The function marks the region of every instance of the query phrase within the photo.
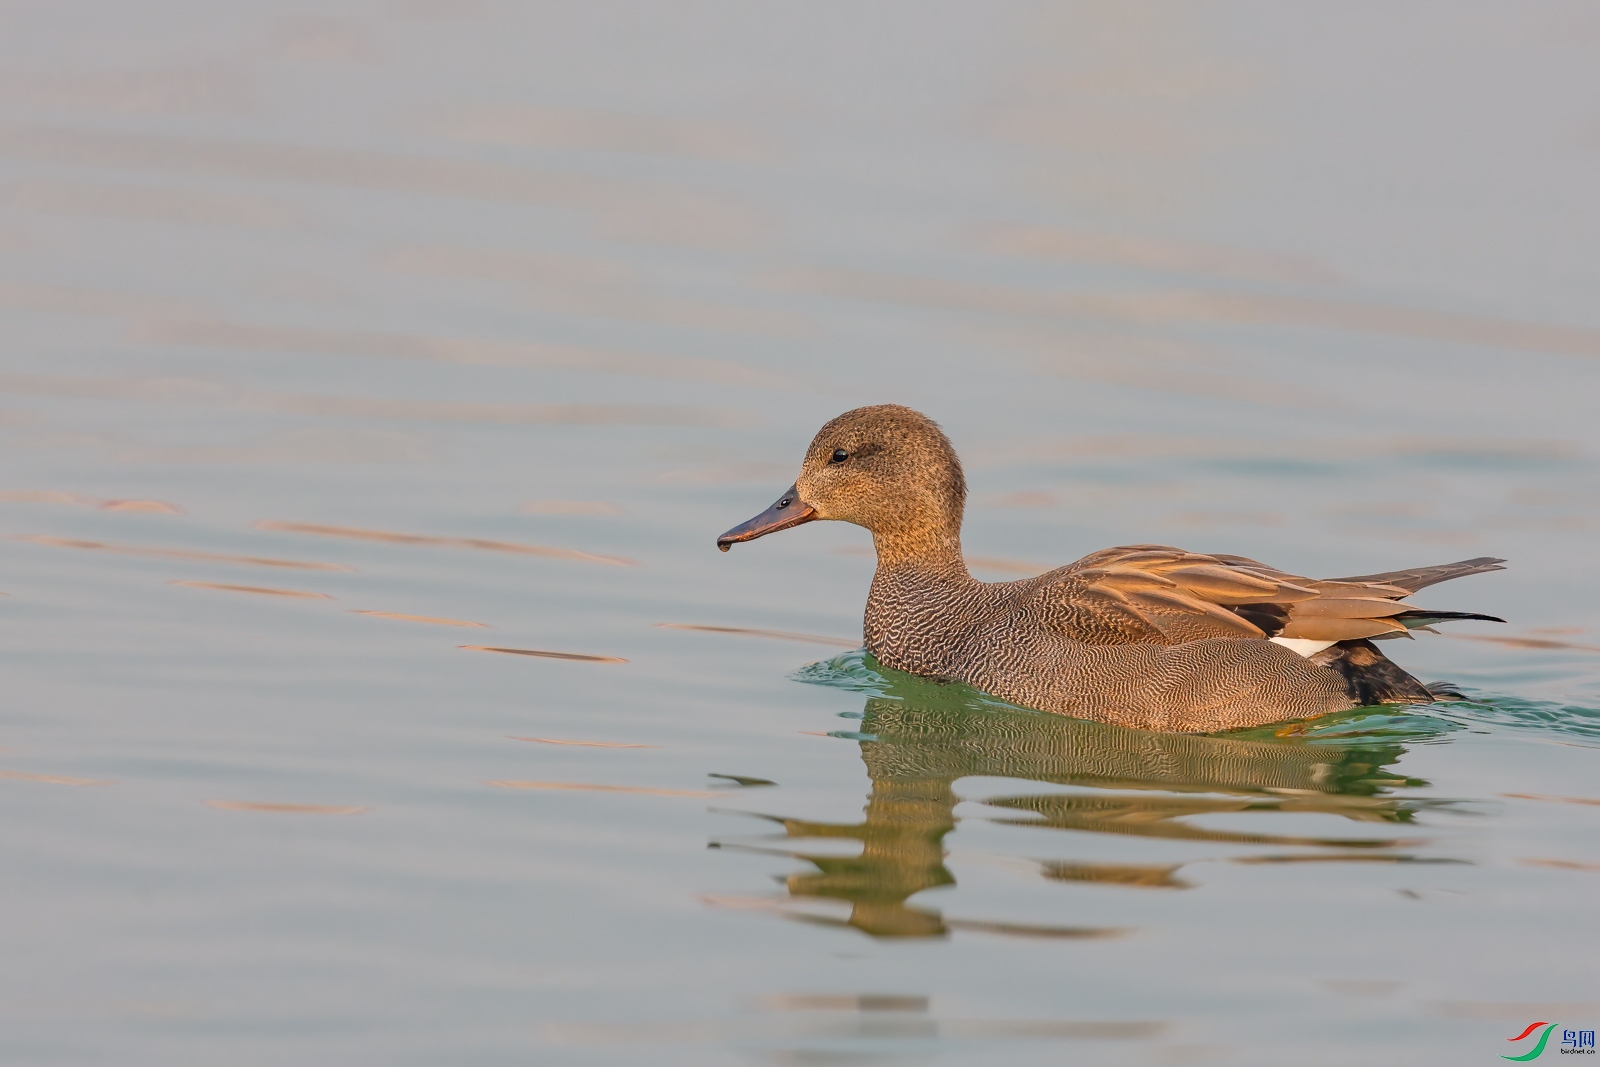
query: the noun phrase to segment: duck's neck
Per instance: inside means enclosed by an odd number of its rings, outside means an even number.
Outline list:
[[[949,576],[971,581],[964,561],[958,524],[943,524],[907,529],[872,530],[879,570],[913,571],[932,575]]]
[[[929,528],[909,533],[873,531],[878,561],[865,611],[864,632],[867,648],[886,666],[914,673],[935,675],[948,673],[946,660],[954,650],[954,638],[965,629],[963,607],[972,603],[981,584],[969,574],[961,550],[959,527],[941,529]]]

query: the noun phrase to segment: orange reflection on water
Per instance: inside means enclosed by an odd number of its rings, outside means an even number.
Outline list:
[[[278,813],[338,815],[351,815],[365,812],[370,809],[364,806],[344,805],[327,805],[206,799],[203,803],[209,807],[223,810]]]
[[[512,736],[511,739],[522,741],[564,746],[610,748],[633,749],[653,749],[663,747],[659,745],[610,742],[564,740],[532,737]]]
[[[1524,865],[1566,870],[1600,872],[1600,863],[1589,863],[1556,859],[1526,858],[1518,861]]]
[[[175,514],[182,514],[182,509],[176,505],[163,501],[134,499],[118,499],[104,500],[86,495],[59,491],[0,491],[0,503],[54,503],[96,507],[105,511],[124,511]]]
[[[1592,798],[1559,796],[1555,795],[1520,793],[1501,793],[1502,797],[1548,802],[1600,806],[1600,799]]]
[[[157,548],[39,535],[24,535],[14,539],[34,544],[157,558],[196,560],[305,570],[350,572],[355,569],[344,565],[207,552],[196,550]]]
[[[1442,635],[1453,639],[1492,643],[1514,648],[1539,649],[1574,650],[1592,652],[1600,652],[1600,646],[1573,643],[1542,638],[1507,636],[1475,635],[1455,633],[1443,633]]]
[[[482,651],[505,654],[548,658],[586,662],[613,663],[628,663],[625,658],[530,649],[469,645],[460,645],[462,649]]]
[[[97,786],[115,784],[110,780],[101,780],[69,776],[42,774],[16,771],[0,770],[0,778],[16,780],[75,786]]]
[[[860,647],[862,643],[860,639],[762,629],[682,623],[655,623],[656,628],[662,628],[761,637],[773,639],[822,644],[853,649]]]
[[[222,583],[216,583],[193,580],[172,580],[169,584],[188,587],[255,594],[295,598],[336,599],[330,595],[323,593],[275,588]]]
[[[706,791],[680,790],[598,784],[539,781],[504,780],[490,780],[485,783],[496,788],[532,790],[579,791],[638,794],[642,795],[699,798],[724,798],[724,793]]]
[[[639,566],[637,562],[630,559],[546,546],[479,538],[421,535],[361,528],[267,520],[260,520],[253,525],[259,529],[411,545],[459,548],[512,553],[628,567]]]
[[[488,628],[488,624],[478,622],[438,617],[434,617],[360,609],[352,609],[349,613],[375,617],[440,625],[463,627]]]

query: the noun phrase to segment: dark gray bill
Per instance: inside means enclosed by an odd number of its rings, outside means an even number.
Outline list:
[[[797,487],[791,486],[772,506],[753,518],[727,531],[717,539],[717,547],[726,553],[734,543],[747,541],[815,519],[815,510],[800,499]]]

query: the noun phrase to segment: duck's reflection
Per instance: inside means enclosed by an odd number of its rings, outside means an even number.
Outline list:
[[[1093,790],[989,797],[993,822],[1023,826],[1239,845],[1291,848],[1338,849],[1347,858],[1397,860],[1414,858],[1387,850],[1419,843],[1390,835],[1316,837],[1204,828],[1187,820],[1193,816],[1243,812],[1329,813],[1364,822],[1405,823],[1421,804],[1389,795],[1398,786],[1422,784],[1384,770],[1405,752],[1397,743],[1333,743],[1151,733],[1055,716],[976,708],[969,691],[896,676],[887,694],[868,697],[862,716],[860,750],[872,783],[861,822],[836,824],[770,815],[790,839],[849,839],[860,842],[860,854],[847,856],[805,849],[785,853],[814,867],[785,879],[789,899],[830,898],[850,903],[849,925],[877,936],[928,937],[966,926],[1050,936],[1106,936],[1120,931],[1093,928],[1017,926],[947,919],[935,910],[906,903],[917,892],[956,881],[945,865],[945,837],[956,826],[957,779],[979,776],[1044,782]],[[1191,888],[1178,873],[1181,863],[1138,864],[1061,861],[1040,863],[1040,873],[1051,879],[1153,889]],[[1269,859],[1253,848],[1248,859]]]

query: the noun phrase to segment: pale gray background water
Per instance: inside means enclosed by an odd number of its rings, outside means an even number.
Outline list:
[[[0,13],[0,607],[5,693],[0,719],[0,1056],[14,1064],[331,1063],[1493,1063],[1527,1022],[1600,1023],[1593,903],[1600,891],[1600,427],[1600,11],[1589,3],[550,4],[401,0],[348,4],[6,3]],[[1372,810],[1307,789],[1168,791],[1154,779],[1064,785],[968,773],[955,782],[946,884],[910,900],[945,936],[887,937],[843,900],[788,891],[817,865],[782,853],[851,856],[851,840],[795,840],[744,812],[853,825],[872,786],[862,752],[924,750],[855,740],[864,694],[790,677],[855,638],[871,564],[863,531],[814,525],[719,556],[711,540],[776,497],[820,421],[860,402],[917,405],[944,423],[969,465],[968,553],[992,580],[1141,540],[1246,554],[1322,576],[1500,554],[1513,569],[1429,591],[1423,603],[1506,615],[1393,651],[1424,679],[1451,678],[1493,703],[1399,720]],[[1156,805],[1160,835],[1137,810],[1084,828],[1028,829],[986,799]],[[264,528],[296,523],[567,548],[636,564]],[[664,622],[841,636],[838,646],[654,626]],[[627,658],[625,665],[490,654],[463,643]],[[495,788],[497,780],[627,787],[655,792]],[[1371,864],[1336,842],[1397,839]],[[460,628],[353,613],[375,611],[486,623]],[[516,736],[658,747],[555,747]],[[709,773],[777,781],[739,790]]]

